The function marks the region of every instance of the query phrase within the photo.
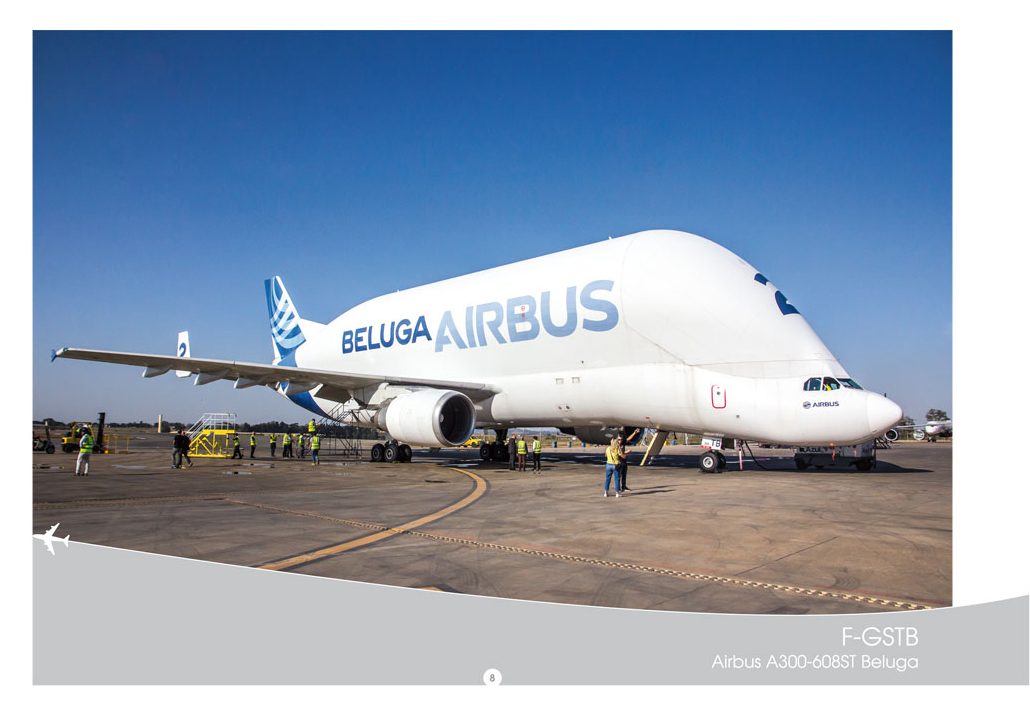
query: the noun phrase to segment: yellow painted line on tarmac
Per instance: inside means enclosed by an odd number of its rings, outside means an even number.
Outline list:
[[[396,527],[388,527],[370,535],[289,558],[258,566],[259,568],[269,570],[284,570],[327,557],[336,555],[386,539],[406,532],[449,515],[466,507],[484,495],[487,489],[487,482],[477,475],[459,468],[447,467],[471,478],[475,486],[472,492],[460,500],[433,513],[413,520]]]

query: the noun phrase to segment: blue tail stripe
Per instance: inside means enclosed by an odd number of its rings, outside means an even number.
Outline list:
[[[291,353],[305,341],[299,321],[299,317],[286,290],[278,276],[265,281],[265,292],[272,336],[282,357]]]

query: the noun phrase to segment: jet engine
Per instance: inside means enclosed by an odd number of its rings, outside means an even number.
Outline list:
[[[643,432],[634,427],[612,426],[577,426],[570,430],[578,439],[586,443],[605,445],[609,444],[612,439],[619,436],[632,436],[634,431],[638,431],[636,436],[630,441],[630,445],[635,445],[643,437]],[[569,433],[569,429],[558,429],[565,433]]]
[[[424,389],[398,396],[377,413],[376,420],[378,427],[388,432],[392,438],[400,442],[423,446],[458,446],[464,444],[470,437],[475,427],[476,413],[472,400],[460,392],[436,389]]]

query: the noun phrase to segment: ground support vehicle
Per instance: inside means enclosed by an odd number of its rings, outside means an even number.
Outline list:
[[[851,446],[835,446],[801,447],[796,448],[794,458],[797,470],[804,470],[811,466],[821,470],[827,466],[844,467],[854,465],[858,471],[868,471],[876,465],[876,451],[875,442],[870,441],[862,444]]]

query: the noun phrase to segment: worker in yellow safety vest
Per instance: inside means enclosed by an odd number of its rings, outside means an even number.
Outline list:
[[[312,461],[312,465],[319,464],[319,458],[320,438],[317,434],[311,437]]]
[[[518,470],[525,471],[526,461],[527,445],[524,437],[520,436],[517,444]]]
[[[250,458],[254,458],[255,449],[256,447],[256,435],[252,432],[250,436]]]
[[[533,453],[533,472],[541,472],[541,460],[542,446],[538,436],[534,436],[532,447]]]
[[[233,443],[234,451],[233,449],[232,460],[237,458],[242,459],[243,457],[242,452],[240,447],[240,443],[238,435],[234,433],[233,436]]]
[[[290,434],[286,433],[283,437],[283,447],[282,458],[293,457],[292,450],[292,438]]]
[[[88,475],[90,460],[94,446],[93,436],[89,432],[82,430],[79,444],[80,450],[76,463],[75,476]]]
[[[308,433],[313,435],[316,431],[316,425],[314,420],[313,419],[309,421],[308,428]]]
[[[274,432],[270,434],[270,448],[271,456],[274,457],[276,448],[276,435]]]

